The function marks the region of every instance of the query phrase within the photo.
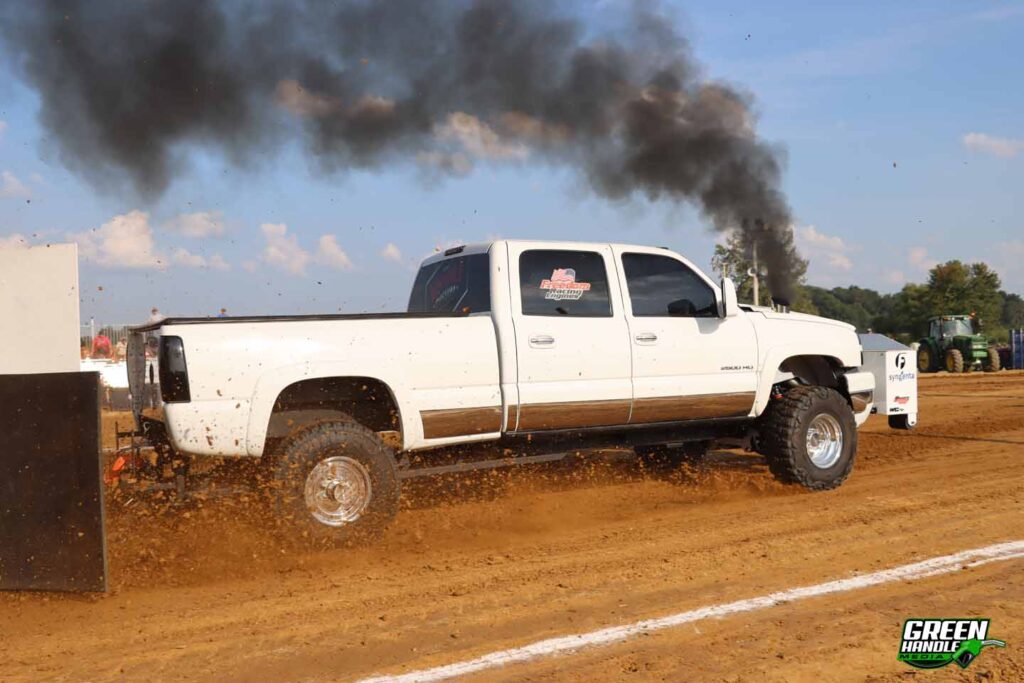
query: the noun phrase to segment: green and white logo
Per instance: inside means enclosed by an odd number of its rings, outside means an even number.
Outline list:
[[[933,669],[943,667],[954,662],[964,669],[979,655],[984,648],[992,646],[1005,647],[1006,643],[1001,640],[988,638],[989,619],[912,619],[907,620],[904,625],[898,659],[914,667],[922,669]]]

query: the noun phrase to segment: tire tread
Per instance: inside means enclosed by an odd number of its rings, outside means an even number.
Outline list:
[[[762,429],[764,452],[770,471],[776,479],[783,483],[801,485],[806,488],[817,491],[833,489],[841,485],[848,477],[851,472],[856,453],[856,427],[849,436],[852,440],[850,457],[838,476],[825,481],[812,477],[810,471],[803,466],[798,439],[803,415],[812,410],[816,401],[841,402],[844,409],[849,410],[844,398],[835,390],[820,386],[800,386],[789,390],[782,397],[770,403]]]

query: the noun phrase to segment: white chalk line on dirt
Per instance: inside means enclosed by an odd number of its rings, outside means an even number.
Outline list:
[[[546,639],[524,646],[491,653],[461,662],[395,675],[379,675],[364,679],[358,683],[424,683],[448,679],[506,665],[569,653],[579,649],[612,644],[635,636],[705,619],[758,610],[793,601],[864,588],[891,582],[917,580],[1000,561],[1024,558],[1024,540],[991,545],[849,578],[776,592],[768,595],[693,610],[584,633]]]

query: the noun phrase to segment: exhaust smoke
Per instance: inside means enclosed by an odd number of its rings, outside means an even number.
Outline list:
[[[646,198],[693,202],[718,231],[738,230],[767,264],[772,293],[791,294],[790,211],[780,189],[783,152],[756,138],[750,95],[726,85],[703,80],[685,39],[653,4],[637,1],[614,29],[600,31],[549,2],[530,0],[345,0],[338,2],[159,0],[27,0],[1,10],[4,41],[18,68],[42,99],[40,117],[65,165],[94,184],[110,189],[125,173],[142,196],[157,197],[185,165],[189,148],[215,149],[236,165],[249,165],[276,148],[299,121],[312,157],[325,172],[413,162],[443,173],[461,174],[478,161],[517,162],[529,157],[576,168],[598,194],[611,199]]]

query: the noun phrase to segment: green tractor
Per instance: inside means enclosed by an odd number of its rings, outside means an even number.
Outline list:
[[[990,347],[989,338],[975,332],[973,316],[964,315],[932,317],[929,321],[929,333],[927,337],[920,340],[918,351],[918,368],[920,372],[936,372],[943,368],[952,373],[969,372],[979,367],[988,372],[1000,371],[1000,359],[997,349]]]

